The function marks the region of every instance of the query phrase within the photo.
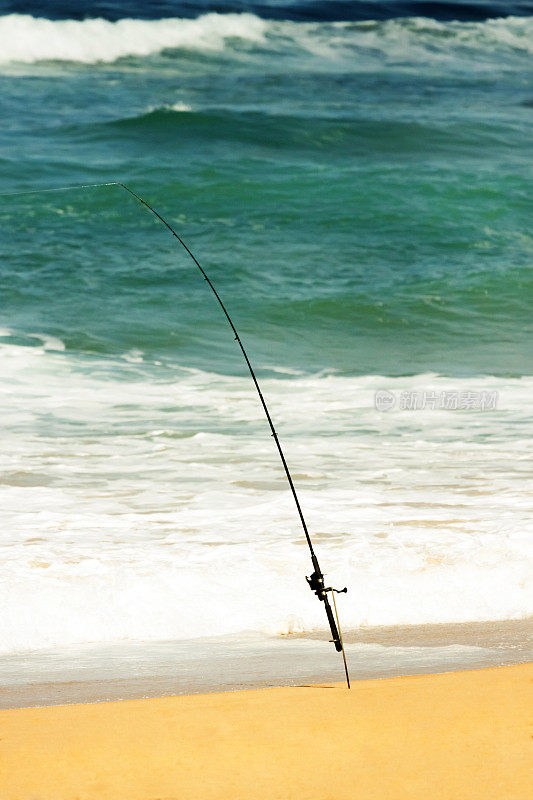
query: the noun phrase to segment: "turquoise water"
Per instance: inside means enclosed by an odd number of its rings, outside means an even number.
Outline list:
[[[116,179],[131,185],[176,226],[219,287],[259,367],[402,375],[431,371],[453,375],[531,373],[531,132],[531,18],[514,18],[471,23],[402,19],[368,23],[267,21],[236,14],[226,36],[217,34],[217,19],[201,17],[183,45],[140,57],[127,52],[162,33],[149,27],[160,22],[139,20],[134,41],[124,43],[108,22],[108,41],[92,56],[82,26],[73,36],[55,25],[58,38],[46,60],[28,64],[8,60],[2,68],[3,132],[2,192]],[[184,252],[117,187],[2,199],[2,293],[5,324],[19,335],[36,330],[62,339],[68,351],[118,355],[137,347],[149,357],[224,372],[243,373],[243,366],[219,311]],[[38,59],[46,34],[35,19],[25,17],[25,60]],[[66,61],[61,36],[73,53]],[[112,63],[83,63],[100,57]]]
[[[0,651],[63,647],[82,642],[173,640],[251,631],[279,634],[325,627],[324,612],[303,581],[310,565],[297,515],[242,357],[220,309],[191,260],[164,228],[117,185],[50,191],[54,187],[122,181],[155,206],[190,246],[221,293],[262,382],[328,582],[350,588],[338,601],[346,626],[520,618],[531,614],[531,442],[532,334],[531,141],[533,20],[525,2],[513,4],[515,15],[502,17],[498,3],[369,3],[159,4],[148,13],[133,3],[13,3],[0,18],[2,123],[0,161],[0,369],[2,556]],[[375,393],[384,391],[394,407],[377,407]]]

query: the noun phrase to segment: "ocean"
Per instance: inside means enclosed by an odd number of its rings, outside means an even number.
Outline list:
[[[62,188],[122,181],[148,201],[181,235],[219,290],[254,365],[280,438],[327,583],[349,590],[337,602],[346,633],[370,627],[526,619],[533,614],[531,420],[533,382],[531,232],[533,68],[533,4],[528,2],[356,2],[296,0],[169,2],[28,2],[0,2],[1,149],[0,154],[0,418],[2,429],[0,493],[0,653],[12,654],[119,643],[138,646],[228,636],[273,638],[326,632],[325,611],[304,582],[312,569],[298,516],[265,418],[232,332],[197,268],[169,232],[118,185]]]

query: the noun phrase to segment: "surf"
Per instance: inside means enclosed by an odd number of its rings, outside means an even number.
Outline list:
[[[35,64],[41,62],[62,62],[76,64],[110,64],[128,58],[144,59],[165,53],[232,54],[238,60],[243,59],[242,47],[252,52],[278,53],[282,58],[299,53],[319,62],[327,69],[341,63],[354,62],[361,69],[369,68],[379,55],[397,66],[422,63],[431,66],[476,63],[481,67],[493,59],[495,47],[502,57],[512,60],[533,52],[533,19],[525,17],[508,17],[477,22],[441,22],[430,18],[414,17],[356,22],[300,22],[264,19],[251,13],[213,13],[193,18],[167,18],[151,20],[127,18],[110,21],[104,18],[53,20],[22,14],[0,16],[0,37],[3,43],[0,63]]]

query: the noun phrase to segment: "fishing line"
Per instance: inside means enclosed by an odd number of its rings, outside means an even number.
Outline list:
[[[341,629],[335,597],[335,590],[331,589],[332,598],[334,607],[335,615],[339,632],[339,636],[342,647],[342,654],[343,660],[348,689],[350,689],[350,681],[344,646],[343,638]]]
[[[86,188],[110,186],[123,185],[116,182],[106,182],[104,183],[97,183],[73,185],[43,189],[30,190],[18,192],[0,193],[0,196],[17,196],[41,193],[81,189]]]
[[[350,683],[342,635],[334,596],[334,592],[347,592],[346,588],[339,590],[325,587],[324,576],[320,568],[314,549],[292,477],[268,408],[250,360],[233,322],[219,294],[200,263],[184,241],[166,220],[146,201],[126,185],[118,181],[89,184],[83,184],[2,194],[1,196],[11,196],[99,187],[119,186],[142,205],[169,230],[185,250],[201,273],[219,304],[233,332],[235,341],[238,343],[256,389],[278,451],[293,498],[310,552],[313,569],[312,575],[306,579],[311,589],[324,604],[333,642],[337,651],[342,653],[348,688],[350,688]],[[335,617],[327,596],[331,592],[335,610]]]

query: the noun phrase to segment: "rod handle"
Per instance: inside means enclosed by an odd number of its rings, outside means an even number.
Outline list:
[[[323,599],[330,628],[334,645],[337,652],[342,652],[342,645],[336,623],[327,595],[325,593]]]

